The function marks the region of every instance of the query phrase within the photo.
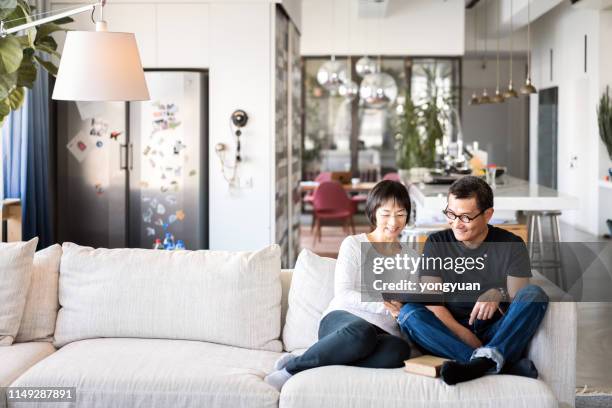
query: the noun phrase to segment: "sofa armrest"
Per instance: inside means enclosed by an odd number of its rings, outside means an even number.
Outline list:
[[[533,361],[539,373],[539,378],[550,386],[561,407],[566,408],[575,406],[576,369],[577,323],[577,308],[574,302],[551,302],[544,318],[529,347],[528,357]]]

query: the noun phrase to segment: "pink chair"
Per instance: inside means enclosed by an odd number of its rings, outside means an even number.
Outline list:
[[[390,180],[394,181],[401,182],[401,177],[400,179],[399,173],[395,172],[390,172],[392,173],[387,173],[383,178],[383,180]]]
[[[317,241],[321,242],[321,222],[327,220],[342,220],[345,231],[350,228],[354,235],[355,231],[353,220],[353,214],[356,212],[354,206],[341,184],[335,181],[323,181],[315,191],[313,199],[314,213],[314,226],[313,247]]]
[[[332,173],[330,172],[322,172],[317,175],[317,176],[314,181],[320,183],[326,181],[331,181],[332,179]],[[309,194],[305,195],[303,199],[304,203],[312,204],[313,200],[313,197],[314,193],[307,193]]]

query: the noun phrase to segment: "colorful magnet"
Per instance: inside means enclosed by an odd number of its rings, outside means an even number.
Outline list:
[[[178,202],[177,201],[176,197],[172,195],[169,195],[165,197],[166,202],[170,204],[170,205],[174,205]]]
[[[94,187],[97,195],[99,196],[103,194],[104,192],[101,183],[96,183]]]
[[[161,215],[165,214],[166,210],[164,205],[160,203],[157,207],[157,212],[160,216]]]
[[[103,147],[103,143],[102,141],[98,141],[97,140],[96,145],[98,148],[102,148]]]
[[[155,234],[155,229],[150,227],[148,227],[147,226],[146,231],[147,236],[154,236]]]
[[[153,215],[153,210],[152,212],[151,208],[147,208],[143,213],[142,215],[143,217],[143,221],[146,223],[150,223]]]
[[[183,210],[177,210],[175,214],[178,220],[183,221],[185,217],[185,214]]]
[[[123,132],[116,131],[112,131],[110,134],[110,138],[113,140],[117,141],[118,138]]]
[[[174,214],[172,214],[169,216],[168,223],[171,224],[177,221],[177,216]]]

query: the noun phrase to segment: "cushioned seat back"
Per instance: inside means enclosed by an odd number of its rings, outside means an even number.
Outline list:
[[[59,347],[73,341],[101,337],[123,337],[198,340],[254,349],[280,351],[280,316],[281,312],[280,249],[276,244],[257,252],[200,251],[161,251],[138,249],[96,249],[65,243],[60,267],[59,294],[60,309],[55,332],[55,345]]]

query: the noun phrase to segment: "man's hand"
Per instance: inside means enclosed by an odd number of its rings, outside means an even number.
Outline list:
[[[481,295],[475,305],[470,315],[469,321],[469,325],[472,325],[476,319],[481,320],[487,320],[493,317],[503,297],[499,290],[492,288]]]
[[[385,301],[384,304],[385,307],[396,320],[398,316],[403,305],[403,304],[397,301]]]

